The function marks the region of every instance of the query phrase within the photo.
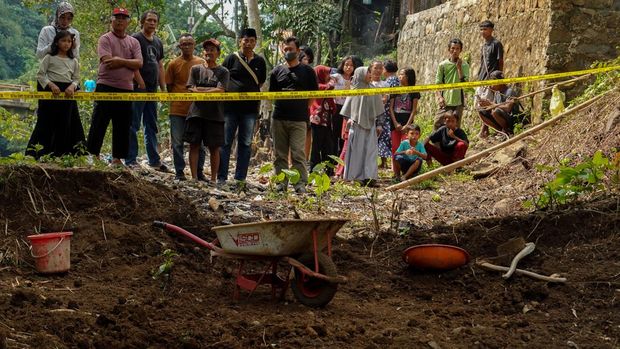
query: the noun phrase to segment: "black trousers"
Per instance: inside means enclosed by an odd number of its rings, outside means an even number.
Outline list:
[[[127,157],[129,146],[129,134],[132,117],[132,101],[95,101],[91,124],[87,141],[87,148],[90,153],[99,156],[109,123],[112,121],[112,154],[113,158],[124,159]],[[102,84],[98,84],[95,92],[110,92],[127,93],[134,91],[115,88]]]
[[[30,155],[38,159],[44,155],[60,156],[77,154],[84,142],[84,133],[76,101],[72,100],[39,100],[38,104],[36,125],[27,146],[26,155]],[[55,82],[62,92],[70,85],[69,83]],[[49,87],[43,87],[37,84],[37,91],[52,91]]]
[[[327,126],[320,126],[312,124],[311,126],[312,134],[312,147],[310,161],[311,170],[318,164],[324,161],[329,161],[333,162],[329,156],[330,155],[338,156],[337,151],[336,139],[331,128]],[[326,173],[330,174],[333,172],[330,168]]]

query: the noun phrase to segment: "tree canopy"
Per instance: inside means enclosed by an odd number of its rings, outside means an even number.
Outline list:
[[[39,31],[45,23],[44,17],[38,13],[23,7],[20,0],[0,0],[0,13],[4,14],[0,17],[0,80],[14,79],[20,76],[27,67],[28,63],[35,60],[35,50]]]

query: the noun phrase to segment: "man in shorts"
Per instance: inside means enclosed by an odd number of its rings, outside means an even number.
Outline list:
[[[198,160],[200,149],[203,143],[209,149],[210,154],[211,180],[215,184],[220,160],[220,149],[224,142],[224,122],[223,103],[218,101],[195,101],[190,107],[184,136],[184,140],[190,144],[189,160],[192,179],[201,180],[198,176]],[[193,66],[187,83],[188,91],[198,93],[225,93],[229,82],[229,71],[216,63],[220,53],[220,42],[215,39],[208,39],[202,43],[205,63]]]

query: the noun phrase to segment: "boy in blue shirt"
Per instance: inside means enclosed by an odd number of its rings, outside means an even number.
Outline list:
[[[419,126],[415,124],[409,124],[404,129],[408,138],[401,142],[395,153],[394,160],[394,171],[395,181],[401,181],[401,173],[403,173],[403,179],[406,180],[411,178],[418,174],[422,166],[423,160],[428,158],[424,145],[419,140],[421,134],[421,130]]]

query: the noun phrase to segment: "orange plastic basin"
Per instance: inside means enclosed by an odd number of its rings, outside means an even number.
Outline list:
[[[403,261],[413,267],[422,270],[430,270],[443,271],[455,269],[468,263],[470,259],[469,254],[463,249],[455,246],[439,244],[427,244],[408,247],[403,253]]]

